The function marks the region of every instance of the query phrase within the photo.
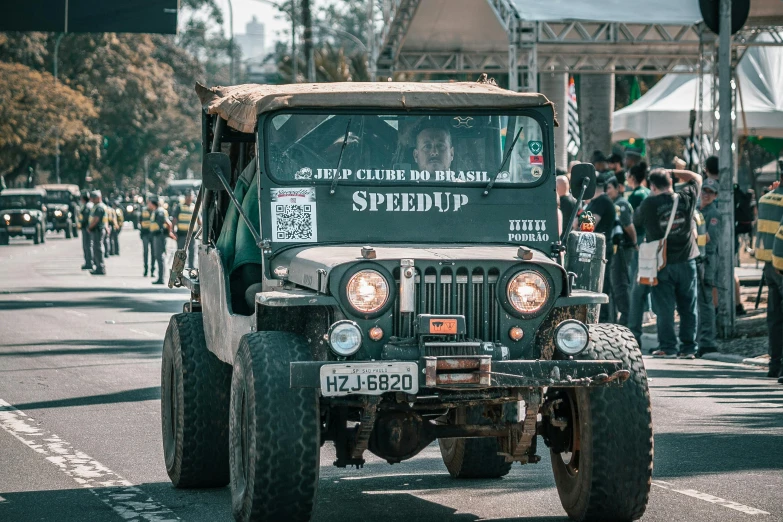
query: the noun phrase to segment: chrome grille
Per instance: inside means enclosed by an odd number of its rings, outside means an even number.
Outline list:
[[[497,283],[500,273],[500,269],[451,265],[445,266],[437,266],[417,264],[415,289],[416,303],[416,314],[446,314],[463,315],[466,320],[467,338],[488,341],[496,341],[498,337],[500,310],[496,292]],[[399,312],[399,304],[395,302],[394,309],[393,335],[403,337],[412,336],[411,325],[405,323],[404,319]],[[396,268],[393,275],[399,289],[400,270]]]

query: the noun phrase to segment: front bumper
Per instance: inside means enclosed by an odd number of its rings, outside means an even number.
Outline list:
[[[443,357],[426,357],[417,362],[419,381],[419,388],[435,388],[455,390],[532,387],[592,387],[622,384],[630,375],[630,371],[623,369],[622,361],[540,360],[493,361],[487,356],[445,356]],[[295,388],[321,388],[320,371],[322,366],[346,363],[341,361],[294,362],[290,364],[290,387]]]

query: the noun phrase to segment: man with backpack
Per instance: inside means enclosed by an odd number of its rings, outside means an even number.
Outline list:
[[[651,289],[653,310],[657,317],[657,331],[659,346],[653,356],[679,356],[685,358],[695,358],[697,347],[696,340],[697,318],[697,277],[696,260],[700,255],[693,227],[693,217],[701,189],[702,179],[700,175],[686,170],[668,170],[659,168],[652,171],[648,177],[652,194],[644,200],[634,218],[634,224],[637,229],[643,228],[648,241],[664,240],[663,249],[665,264],[657,273],[657,282]],[[680,316],[680,340],[682,345],[679,350],[674,323],[675,308]],[[682,184],[674,191],[675,175]]]

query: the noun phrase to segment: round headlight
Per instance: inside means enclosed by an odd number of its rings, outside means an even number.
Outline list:
[[[558,349],[565,354],[570,356],[574,356],[580,353],[587,347],[589,340],[588,328],[582,323],[576,320],[566,320],[559,324],[555,331],[555,343]]]
[[[55,210],[54,213],[55,216],[60,217],[62,216],[62,211],[58,209],[59,210]]]
[[[129,205],[126,207],[126,211],[129,213],[133,212],[133,206]]]
[[[340,356],[346,357],[351,355],[358,351],[362,343],[362,333],[360,327],[353,321],[344,320],[336,322],[332,325],[328,333],[328,338],[329,344],[334,353]]]
[[[512,278],[508,285],[507,294],[508,300],[515,310],[523,314],[533,314],[541,310],[548,300],[549,294],[549,286],[547,281],[539,272],[529,271],[522,271]]]
[[[354,309],[361,313],[374,313],[382,309],[386,303],[389,297],[389,285],[386,279],[379,272],[372,270],[362,270],[353,275],[347,283],[346,294],[349,302]]]
[[[6,221],[10,221],[11,217],[9,214],[4,214],[4,216],[3,216]]]
[[[29,222],[31,220],[31,216],[28,214],[24,214],[23,216],[23,220],[27,222]]]

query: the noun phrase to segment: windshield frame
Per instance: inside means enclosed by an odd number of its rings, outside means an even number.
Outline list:
[[[540,107],[532,107],[516,109],[497,109],[463,110],[457,107],[450,109],[393,110],[387,107],[373,108],[337,108],[331,107],[326,109],[318,108],[286,108],[266,113],[259,118],[256,140],[257,149],[264,158],[258,158],[263,175],[268,178],[277,186],[292,186],[301,187],[330,185],[333,179],[329,178],[309,180],[281,179],[275,175],[270,163],[269,140],[267,136],[276,131],[272,126],[272,121],[275,116],[297,114],[356,116],[357,115],[438,116],[524,116],[534,119],[539,125],[544,146],[542,151],[543,159],[543,175],[536,181],[524,183],[495,183],[494,190],[521,189],[532,189],[544,184],[550,175],[554,175],[554,150],[548,150],[546,143],[553,143],[553,126]],[[381,180],[363,180],[339,178],[339,186],[384,187],[398,186],[403,187],[409,186],[452,188],[485,187],[488,181],[443,182],[433,181],[413,181],[409,180],[392,182]],[[487,171],[487,176],[491,177],[498,173],[493,171]]]

